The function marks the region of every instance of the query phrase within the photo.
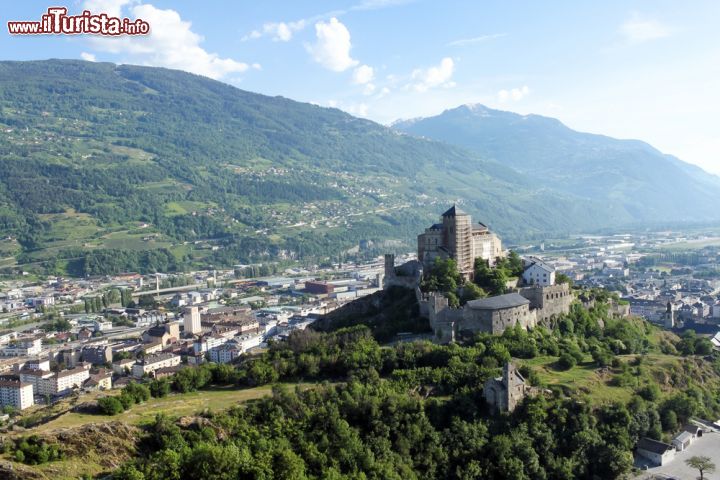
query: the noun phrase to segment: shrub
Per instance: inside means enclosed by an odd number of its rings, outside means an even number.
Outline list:
[[[577,363],[575,356],[568,352],[564,352],[559,358],[557,363],[558,367],[562,370],[568,370],[574,367]]]
[[[97,403],[100,410],[103,414],[108,415],[116,415],[123,412],[125,409],[122,403],[115,397],[104,397],[99,399],[98,399]]]

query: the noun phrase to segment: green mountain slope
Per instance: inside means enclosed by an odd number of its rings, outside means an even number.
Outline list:
[[[109,272],[127,269],[173,269],[188,263],[230,264],[268,258],[310,258],[337,254],[365,240],[385,250],[387,239],[411,247],[418,229],[436,217],[449,202],[458,201],[478,219],[488,223],[506,239],[525,238],[544,231],[562,232],[633,220],[628,213],[553,191],[512,169],[461,148],[397,133],[391,129],[332,109],[251,93],[200,76],[165,69],[75,61],[52,60],[32,62],[0,62],[0,219],[0,263],[0,268],[18,263],[83,274],[102,273],[105,263]]]
[[[532,177],[540,184],[565,193],[611,204],[627,213],[637,222],[688,221],[717,220],[720,216],[716,206],[720,200],[720,178],[668,155],[663,154],[646,143],[635,140],[619,140],[603,136],[573,131],[555,119],[534,115],[523,115],[491,109],[478,104],[461,106],[444,112],[438,116],[397,122],[393,126],[397,130],[471,149],[485,158],[492,159]]]

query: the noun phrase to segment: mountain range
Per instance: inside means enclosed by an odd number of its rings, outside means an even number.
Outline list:
[[[363,250],[369,256],[391,248],[413,249],[415,234],[454,202],[510,241],[637,223],[717,219],[718,179],[638,141],[623,141],[575,132],[552,119],[494,111],[481,106],[461,107],[435,117],[385,126],[329,108],[248,92],[201,76],[159,68],[65,60],[0,62],[0,233],[0,269],[34,268],[46,272],[89,274],[131,270],[167,270],[193,265],[229,265],[273,259],[313,260]]]
[[[537,115],[524,115],[491,109],[479,104],[470,104],[447,110],[437,116],[394,122],[393,128],[417,136],[441,141],[468,149],[487,159],[496,161],[534,179],[537,185],[582,198],[601,202],[632,222],[699,221],[718,218],[717,204],[720,199],[720,178],[670,155],[664,154],[646,143],[636,140],[621,140],[604,136],[574,131],[555,119]]]

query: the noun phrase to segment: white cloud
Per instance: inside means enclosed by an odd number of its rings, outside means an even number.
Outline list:
[[[412,3],[413,0],[365,0],[360,3],[352,6],[349,10],[373,10],[380,9],[408,4],[408,3]]]
[[[192,31],[190,22],[183,20],[175,10],[157,8],[150,4],[141,4],[124,0],[88,0],[83,7],[94,12],[110,12],[120,15],[123,7],[130,5],[128,17],[141,18],[150,24],[150,35],[141,36],[101,37],[94,36],[88,39],[94,49],[121,55],[123,61],[151,66],[158,66],[183,70],[217,79],[225,77],[233,73],[242,73],[250,68],[249,64],[229,58],[221,58],[218,54],[206,52],[200,45],[204,38]],[[253,64],[253,68],[260,69],[259,64]]]
[[[374,78],[374,69],[367,65],[362,65],[354,69],[353,76],[353,82],[356,84],[367,84],[371,82]]]
[[[331,71],[342,72],[360,63],[351,57],[350,52],[351,46],[350,33],[346,27],[334,17],[327,22],[319,22],[315,24],[317,42],[306,47],[313,57],[315,61]]]
[[[670,36],[673,32],[672,28],[656,20],[650,19],[643,19],[636,15],[633,18],[622,24],[620,30],[628,42],[637,43],[664,38]]]
[[[375,98],[378,99],[380,99],[386,96],[391,92],[390,88],[386,87],[383,87]]]
[[[521,100],[530,93],[530,88],[526,85],[518,88],[514,88],[509,90],[505,89],[500,90],[497,95],[498,101],[502,102],[513,101],[519,101]]]
[[[371,95],[375,92],[376,88],[376,86],[372,83],[367,83],[364,88],[363,90],[363,94],[366,95]]]
[[[447,43],[447,46],[464,46],[483,42],[494,39],[503,37],[507,35],[506,33],[498,33],[496,34],[488,34],[470,38],[466,38],[457,40]]]
[[[416,0],[365,0],[357,4],[353,5],[346,9],[339,9],[328,11],[293,22],[273,22],[265,23],[261,29],[254,30],[242,37],[242,41],[252,40],[260,38],[266,35],[273,35],[274,40],[288,41],[292,38],[292,34],[302,30],[309,25],[315,22],[332,18],[338,18],[353,11],[360,11],[375,10],[404,5],[414,2]],[[134,1],[132,0],[97,0],[100,1]],[[290,36],[287,35],[289,29]]]
[[[93,62],[97,61],[96,60],[96,56],[93,54],[86,52],[81,52],[80,56],[83,60]]]
[[[356,104],[351,104],[344,107],[339,107],[348,113],[355,116],[364,117],[368,117],[368,105],[364,103],[360,103]]]
[[[299,20],[294,22],[270,22],[263,25],[262,30],[254,30],[242,38],[242,41],[246,41],[252,39],[256,39],[267,35],[272,36],[273,41],[281,41],[286,42],[291,40],[295,32],[301,31],[306,25],[306,20]]]
[[[122,9],[127,5],[133,3],[137,3],[137,0],[85,0],[83,7],[84,10],[88,10],[94,14],[100,14],[104,13],[113,17],[121,17]]]
[[[454,72],[454,63],[453,59],[449,57],[443,58],[438,66],[434,66],[427,69],[417,69],[413,71],[412,78],[414,82],[411,86],[416,92],[424,92],[435,87],[442,86],[447,88],[455,86],[455,82],[450,81]]]

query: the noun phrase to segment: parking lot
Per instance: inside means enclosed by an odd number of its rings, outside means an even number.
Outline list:
[[[714,462],[717,467],[716,473],[705,473],[705,480],[720,480],[720,433],[710,432],[695,440],[687,450],[676,453],[674,459],[660,467],[650,468],[634,478],[638,480],[665,479],[674,478],[678,480],[694,480],[699,477],[699,472],[687,466],[685,460],[693,456],[707,456]]]

